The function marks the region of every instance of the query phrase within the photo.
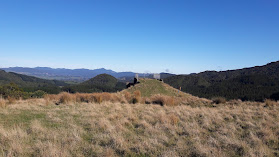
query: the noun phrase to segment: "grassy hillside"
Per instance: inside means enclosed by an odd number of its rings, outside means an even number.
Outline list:
[[[74,93],[79,92],[83,93],[102,92],[115,92],[120,91],[126,87],[125,83],[121,82],[117,82],[119,81],[114,77],[110,75],[106,74],[101,74],[89,80],[76,85],[68,86],[63,88],[63,90],[69,92]]]
[[[258,101],[262,101],[268,98],[273,98],[277,100],[279,99],[276,95],[278,95],[279,91],[279,61],[277,62],[271,63],[264,66],[260,66],[256,67],[234,70],[218,72],[212,71],[208,71],[197,74],[185,75],[181,75],[169,77],[163,80],[168,84],[176,88],[182,87],[182,90],[193,95],[201,97],[210,98],[218,96],[224,97],[228,99],[237,99]]]
[[[169,106],[163,106],[147,104],[135,104],[104,102],[100,105],[99,103],[86,103],[72,102],[59,105],[49,104],[48,100],[40,99],[35,99],[24,101],[18,101],[5,107],[0,109],[0,156],[116,156],[225,156],[278,156],[279,152],[279,128],[278,124],[279,118],[279,104],[266,106],[266,104],[260,103],[233,101],[226,104],[220,104],[213,107],[202,105],[198,107],[189,105]]]
[[[60,92],[60,90],[59,86],[63,86],[67,85],[67,84],[61,81],[53,80],[47,80],[34,77],[20,74],[9,72],[9,73],[2,70],[0,70],[0,86],[11,83],[15,83],[16,84],[20,87],[24,89],[24,91],[31,92],[38,90],[42,90],[49,93],[56,93]]]
[[[140,79],[139,81],[140,83],[127,89],[123,90],[123,92],[127,92],[125,91],[132,93],[135,91],[139,90],[140,91],[142,96],[147,97],[149,97],[153,95],[160,94],[166,95],[169,96],[184,96],[189,95],[183,92],[178,93],[178,90],[160,81],[153,79]]]

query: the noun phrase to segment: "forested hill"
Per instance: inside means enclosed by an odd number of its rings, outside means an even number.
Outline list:
[[[53,80],[47,80],[34,77],[20,74],[15,73],[11,72],[5,72],[4,70],[0,70],[0,86],[5,85],[10,83],[14,83],[26,91],[31,91],[42,90],[49,93],[56,93],[60,92],[60,90],[59,86],[63,86],[67,85],[67,84],[61,81]]]
[[[71,93],[75,93],[78,92],[82,93],[101,92],[115,92],[120,91],[126,88],[126,84],[122,82],[120,82],[114,77],[110,75],[106,74],[100,74],[93,78],[91,78],[91,79],[76,85],[67,86],[63,88],[63,90]]]
[[[273,62],[263,66],[258,66],[254,67],[235,70],[231,70],[218,72],[214,71],[206,71],[198,74],[184,75],[179,75],[166,78],[164,82],[176,88],[182,87],[182,91],[201,97],[210,98],[218,96],[224,97],[228,99],[233,99],[252,100],[261,101],[267,98],[278,100],[279,86],[279,61]]]

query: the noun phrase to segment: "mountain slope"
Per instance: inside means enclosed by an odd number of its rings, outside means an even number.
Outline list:
[[[219,72],[213,71],[208,71],[197,74],[186,75],[182,75],[174,76],[164,79],[165,82],[172,86],[176,88],[182,87],[183,92],[184,91],[200,97],[211,98],[217,96],[222,96],[228,99],[233,99],[252,100],[261,101],[267,98],[269,98],[276,93],[279,92],[279,61],[277,62],[270,63],[266,65],[236,70],[232,70]]]
[[[26,91],[30,91],[43,90],[46,92],[51,93],[58,93],[60,90],[59,86],[63,86],[67,85],[67,84],[61,81],[53,80],[47,80],[25,75],[9,72],[9,73],[2,70],[0,70],[0,85],[8,84],[11,83],[15,83]]]

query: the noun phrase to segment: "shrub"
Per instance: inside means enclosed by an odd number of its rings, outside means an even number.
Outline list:
[[[5,85],[2,87],[1,86],[0,93],[3,97],[7,99],[8,97],[12,97],[13,98],[18,99],[27,95],[28,93],[23,91],[23,89],[19,88],[16,84],[12,83]]]
[[[212,97],[212,102],[216,104],[222,104],[226,103],[226,99],[223,97],[214,97],[213,99]]]
[[[278,101],[279,99],[279,92],[273,94],[269,97],[273,100]]]
[[[33,93],[31,95],[32,98],[43,98],[46,93],[47,92],[45,92],[41,90],[38,90]]]

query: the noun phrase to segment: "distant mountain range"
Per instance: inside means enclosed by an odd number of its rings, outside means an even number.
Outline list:
[[[107,74],[112,76],[120,80],[125,81],[130,81],[135,76],[135,72],[116,72],[111,70],[105,69],[104,68],[91,70],[89,69],[71,69],[57,68],[57,69],[46,67],[38,67],[34,68],[22,67],[10,67],[8,68],[1,68],[1,69],[6,71],[7,72],[13,72],[26,75],[33,76],[46,79],[69,81],[82,82],[90,79],[100,74]],[[139,75],[140,77],[144,77],[151,78],[150,74],[144,74],[140,73]],[[164,78],[170,76],[174,74],[162,73],[162,77]]]
[[[224,97],[228,99],[234,99],[251,100],[262,101],[265,99],[270,98],[278,100],[279,90],[279,61],[273,62],[263,66],[256,66],[254,67],[235,70],[231,70],[218,72],[214,71],[207,71],[200,73],[196,74],[184,75],[178,75],[167,78],[163,81],[176,88],[182,87],[182,91],[201,97],[210,98],[220,96]]]

